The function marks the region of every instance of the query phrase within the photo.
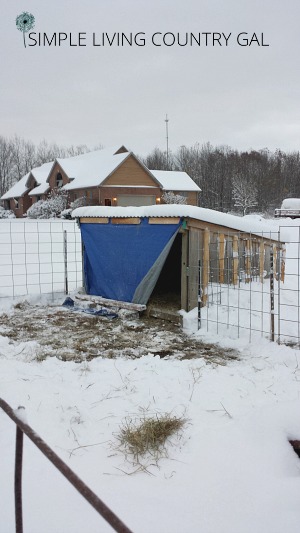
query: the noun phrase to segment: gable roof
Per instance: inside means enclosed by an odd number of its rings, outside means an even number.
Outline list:
[[[24,196],[28,192],[29,188],[29,180],[32,175],[35,180],[40,185],[34,189],[30,192],[30,196],[36,194],[42,194],[42,192],[33,192],[43,184],[45,184],[50,170],[52,168],[53,162],[49,162],[42,165],[33,169],[12,186],[0,199],[3,200],[14,198],[18,198]],[[47,185],[47,190],[49,186]]]
[[[30,173],[28,173],[24,176],[17,182],[3,195],[2,194],[1,200],[3,200],[22,197],[27,192],[28,188],[26,184],[30,175]]]
[[[67,158],[58,158],[53,162],[46,163],[39,167],[34,168],[31,172],[27,174],[11,187],[1,198],[2,200],[21,197],[25,195],[29,190],[29,179],[31,175],[37,181],[37,186],[29,192],[29,196],[45,194],[49,188],[49,179],[55,164],[58,163],[61,168],[71,181],[62,188],[65,190],[70,190],[87,188],[100,186],[127,158],[132,157],[141,165],[157,185],[167,191],[195,191],[197,192],[201,190],[186,172],[172,171],[150,170],[131,152],[124,146],[115,146],[117,147],[89,152]]]
[[[110,174],[118,168],[120,164],[128,158],[131,154],[131,152],[120,152],[120,147],[116,147],[118,148],[99,150],[64,159],[59,158],[56,160],[62,169],[72,181],[64,186],[63,189],[68,190],[93,187],[99,186]]]
[[[199,192],[201,190],[191,177],[185,172],[177,171],[169,171],[155,170],[151,170],[151,172],[154,176],[161,184],[163,189],[167,191],[195,191]]]
[[[49,173],[53,166],[53,162],[43,164],[41,167],[34,168],[31,172],[32,175],[35,179],[38,185],[33,189],[29,192],[29,196],[31,196],[43,194],[47,192],[49,188],[49,184],[48,184],[47,180]]]

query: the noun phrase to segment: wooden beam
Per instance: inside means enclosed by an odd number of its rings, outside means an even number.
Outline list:
[[[265,246],[263,242],[261,240],[259,248],[259,268],[260,282],[263,283],[264,283],[264,268],[265,250]]]
[[[180,220],[180,217],[149,217],[149,224],[179,224]]]
[[[210,233],[208,229],[205,229],[203,233],[203,256],[202,263],[203,261],[202,280],[202,300],[204,307],[207,303],[208,293],[209,273],[209,249],[210,237]]]
[[[106,224],[109,222],[109,218],[107,217],[82,217],[84,218],[80,218],[80,223],[83,224]]]
[[[207,222],[196,219],[187,219],[187,228],[207,229],[214,233],[222,233],[229,236],[238,235],[240,240],[250,238],[250,233],[243,232],[236,229]],[[275,242],[278,246],[278,237],[274,237],[274,239],[270,238],[270,236],[267,236],[267,231],[265,236],[258,235],[251,233],[251,237],[252,241],[256,240],[260,242],[261,241],[270,243],[271,242]]]
[[[130,218],[116,218],[112,217],[111,219],[111,223],[114,224],[133,225],[139,225],[142,219],[134,217]]]
[[[218,264],[219,272],[219,283],[222,284],[224,283],[224,267],[225,263],[224,259],[225,255],[225,239],[224,234],[220,233],[218,237],[219,251],[219,266]]]
[[[251,243],[250,239],[248,239],[246,240],[245,249],[245,272],[246,276],[245,278],[245,282],[248,283],[251,281]]]
[[[280,280],[283,282],[285,281],[285,265],[286,249],[287,248],[283,247],[280,253],[281,253],[281,276]]]
[[[274,245],[273,246],[273,255],[274,273],[274,280],[275,278],[278,282],[278,277],[279,273],[277,271],[277,256],[278,246]]]
[[[188,232],[184,231],[182,235],[182,240],[181,263],[181,308],[186,311],[188,311],[188,275],[187,277],[188,271],[187,272],[188,264]]]
[[[110,307],[122,309],[134,310],[140,312],[146,310],[146,305],[120,301],[108,299],[103,298],[99,296],[87,295],[77,294],[74,299],[81,301],[90,301],[104,307]]]
[[[239,276],[238,275],[239,260],[238,245],[238,236],[234,234],[233,239],[233,285],[237,285],[238,283]]]

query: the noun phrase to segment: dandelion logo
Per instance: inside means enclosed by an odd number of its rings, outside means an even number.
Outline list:
[[[25,47],[26,47],[25,34],[34,28],[35,21],[35,17],[31,14],[27,12],[23,12],[23,13],[19,15],[16,19],[16,25],[18,30],[23,32],[24,46]]]

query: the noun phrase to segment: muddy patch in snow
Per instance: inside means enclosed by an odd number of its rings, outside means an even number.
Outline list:
[[[223,365],[232,360],[238,359],[238,353],[231,349],[224,349],[217,345],[207,344],[187,335],[177,326],[171,323],[149,318],[131,319],[126,317],[110,319],[64,308],[55,306],[35,306],[24,302],[15,306],[13,312],[0,315],[0,334],[9,338],[12,343],[35,341],[38,345],[35,359],[43,360],[49,356],[55,356],[64,361],[72,360],[77,362],[88,361],[96,357],[109,358],[127,357],[133,359],[149,354],[157,355],[162,358],[172,358],[185,359],[202,358],[213,364]]]

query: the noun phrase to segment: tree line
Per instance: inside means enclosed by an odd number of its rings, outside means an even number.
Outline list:
[[[37,145],[32,142],[20,137],[16,135],[14,137],[8,138],[0,135],[0,196],[2,196],[11,186],[25,175],[32,169],[48,162],[52,161],[56,158],[63,158],[78,155],[91,150],[85,145],[67,147],[58,145],[55,143],[49,143],[44,140]]]
[[[300,152],[284,152],[280,150],[272,152],[267,149],[244,151],[239,151],[227,146],[215,146],[207,143],[202,145],[182,146],[175,152],[169,152],[168,157],[165,151],[156,148],[145,157],[140,158],[149,169],[173,170],[184,171],[188,173],[201,189],[199,200],[201,206],[226,212],[239,212],[244,213],[248,210],[271,214],[276,207],[280,207],[282,200],[287,197],[300,197]],[[0,195],[4,194],[12,185],[32,169],[56,158],[71,157],[91,150],[85,145],[65,147],[43,141],[37,145],[32,142],[18,136],[8,138],[0,135]],[[100,149],[100,145],[92,149]]]
[[[280,150],[273,152],[267,149],[246,151],[239,151],[227,146],[213,146],[209,143],[201,145],[197,144],[190,147],[182,146],[174,153],[169,153],[167,165],[166,153],[156,148],[143,160],[148,169],[178,170],[187,172],[199,186],[202,191],[199,197],[201,206],[226,212],[238,212],[253,211],[273,214],[275,208],[280,206],[283,199],[287,197],[293,197],[300,198],[300,153],[295,151],[287,153]]]

